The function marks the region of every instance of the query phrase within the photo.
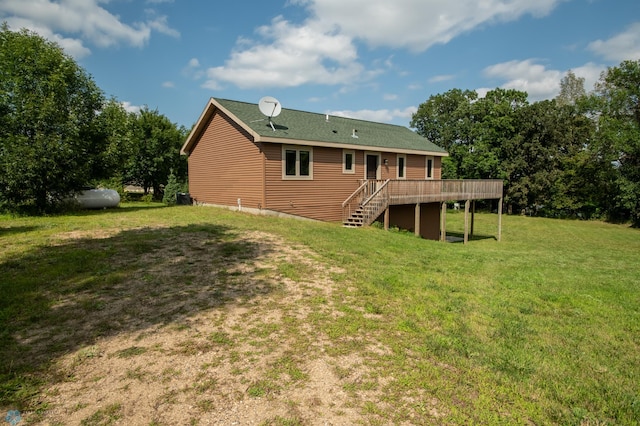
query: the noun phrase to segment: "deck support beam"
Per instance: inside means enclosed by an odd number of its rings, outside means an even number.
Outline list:
[[[420,221],[421,223],[421,206],[418,202],[415,206],[415,223],[414,228],[416,237],[417,236],[421,236]]]
[[[389,230],[390,216],[390,208],[388,205],[384,213],[384,230],[387,231]]]
[[[446,220],[447,206],[446,202],[442,201],[441,204],[440,226],[440,241],[442,242],[446,242]]]
[[[463,243],[467,245],[469,238],[469,216],[470,204],[470,200],[466,200],[465,203],[464,225],[464,234]]]
[[[501,241],[502,221],[502,214],[503,198],[500,198],[498,202],[498,230],[497,241]]]
[[[471,218],[470,235],[470,239],[473,239],[474,233],[475,214],[476,206],[476,200],[473,200],[471,203]]]

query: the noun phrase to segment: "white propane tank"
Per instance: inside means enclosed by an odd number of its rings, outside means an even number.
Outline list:
[[[117,207],[120,201],[120,197],[117,191],[110,189],[90,189],[81,191],[75,198],[75,199],[82,208],[91,209],[97,209]]]

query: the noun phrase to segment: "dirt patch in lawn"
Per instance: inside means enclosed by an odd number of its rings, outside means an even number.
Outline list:
[[[55,322],[47,321],[24,332],[18,340],[31,350],[28,355],[46,361],[52,350],[60,354],[52,358],[48,382],[38,399],[36,411],[23,413],[24,421],[34,424],[129,424],[133,425],[218,424],[309,424],[314,425],[368,423],[377,416],[374,410],[385,410],[381,397],[386,379],[376,372],[369,357],[387,356],[390,351],[373,337],[338,345],[330,327],[343,315],[339,307],[348,301],[349,290],[339,289],[334,279],[344,273],[319,261],[316,255],[305,248],[292,246],[276,236],[261,232],[239,235],[213,232],[209,229],[189,229],[189,233],[155,229],[153,239],[141,235],[139,246],[111,234],[97,233],[95,242],[87,242],[87,233],[60,235],[60,245],[76,238],[85,239],[85,244],[99,244],[92,249],[116,252],[99,292],[93,287],[58,297],[52,309],[59,314]]]

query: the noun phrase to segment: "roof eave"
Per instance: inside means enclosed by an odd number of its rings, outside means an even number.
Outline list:
[[[217,110],[221,111],[253,137],[255,142],[260,140],[260,135],[248,126],[240,119],[219,103],[213,96],[208,102],[182,147],[180,151],[181,155],[189,155],[195,144],[201,136],[205,129],[209,121],[215,112]]]
[[[404,154],[409,154],[445,157],[450,155],[447,152],[398,148],[362,145],[363,144],[354,144],[330,142],[315,141],[269,137],[262,137],[259,141],[267,143],[276,143],[290,145],[311,146],[357,150],[381,152]]]

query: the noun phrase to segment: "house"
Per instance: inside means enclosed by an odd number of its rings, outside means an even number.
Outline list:
[[[182,153],[188,156],[190,194],[196,204],[207,204],[270,214],[292,215],[323,221],[341,221],[348,226],[368,225],[376,220],[383,220],[386,227],[393,225],[412,230],[425,238],[438,239],[444,237],[443,201],[502,198],[502,181],[441,181],[441,159],[448,154],[439,147],[405,127],[281,108],[279,115],[270,117],[264,115],[256,104],[211,98],[183,146]]]

